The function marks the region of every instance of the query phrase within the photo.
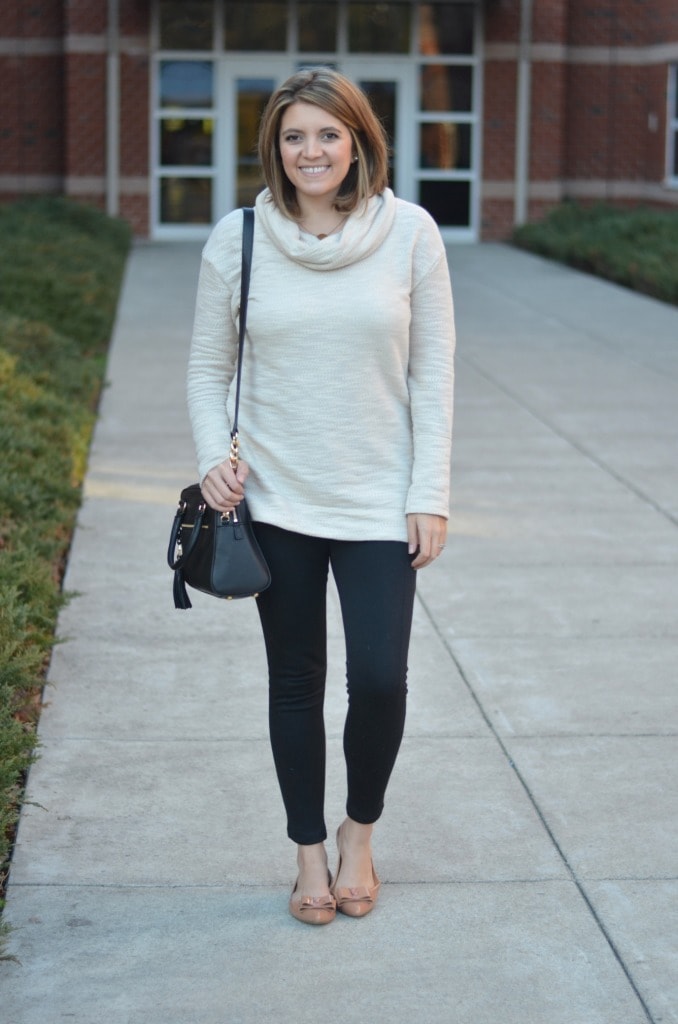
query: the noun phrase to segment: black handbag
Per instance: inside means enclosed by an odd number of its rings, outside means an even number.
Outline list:
[[[213,596],[228,599],[256,596],[271,584],[270,572],[255,536],[245,499],[231,513],[221,513],[210,508],[203,498],[200,486],[197,482],[182,490],[170,535],[167,559],[169,567],[174,571],[174,608],[185,609],[193,607],[186,590],[186,585]],[[238,435],[238,413],[254,227],[254,209],[244,208],[243,216],[242,270],[235,408],[231,435],[230,458],[231,468],[237,469],[239,452]]]

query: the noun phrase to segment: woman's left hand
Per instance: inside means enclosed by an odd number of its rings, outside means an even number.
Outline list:
[[[416,557],[412,562],[412,568],[417,569],[424,568],[436,559],[444,549],[447,532],[447,519],[441,516],[419,513],[407,514],[408,549],[410,556],[416,552]]]

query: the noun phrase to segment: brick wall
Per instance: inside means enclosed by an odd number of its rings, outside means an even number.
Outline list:
[[[678,40],[678,7],[674,0],[596,0],[583,1],[573,0],[569,20],[568,36],[570,45],[585,46],[642,46],[659,45]]]
[[[665,187],[666,91],[669,61],[678,62],[678,4],[673,0],[534,0],[532,24],[529,217],[539,217],[562,198],[605,199],[626,203],[642,201],[671,207],[678,207],[678,191]],[[513,224],[515,197],[514,167],[516,120],[516,88],[511,82],[511,68],[516,69],[520,28],[520,0],[499,0],[488,8],[486,23],[483,195],[482,216],[484,238],[503,237]]]
[[[528,216],[539,216],[566,196],[678,206],[678,190],[665,187],[666,89],[669,61],[678,62],[678,3],[674,0],[533,0],[531,63],[530,142]],[[103,0],[4,0],[0,28],[0,77],[4,102],[0,107],[0,199],[33,192],[59,191],[106,206],[107,3]],[[484,54],[483,165],[481,171],[482,233],[485,238],[505,237],[512,228],[515,206],[516,114],[521,0],[489,0],[484,6]],[[149,40],[150,0],[120,0],[120,92],[119,205],[140,235],[147,235],[149,222]]]
[[[105,202],[104,177],[106,165],[106,3],[95,4],[84,0],[67,0],[64,5],[66,54],[65,65],[65,120],[67,129],[64,140],[65,190],[67,194],[103,206]]]
[[[64,171],[62,141],[64,130],[63,89],[62,4],[57,0],[28,4],[19,0],[4,0],[0,33],[0,80],[2,87],[2,102],[0,106],[0,196],[17,198],[28,192],[61,191]]]
[[[107,4],[104,0],[46,0],[28,3],[24,0],[4,0],[0,28],[0,79],[4,101],[0,107],[0,199],[7,200],[34,193],[57,192],[106,207]],[[136,233],[148,234],[148,64],[150,3],[146,0],[120,0],[120,211],[131,220]]]
[[[149,58],[145,55],[131,55],[123,54],[121,58],[120,83],[121,89],[121,118],[124,128],[120,142],[121,172],[123,176],[147,176],[149,171],[149,107],[148,100],[149,78]]]
[[[673,52],[673,61],[678,62],[678,7],[673,0],[654,0],[646,3],[639,0],[609,0],[605,3],[573,5],[568,41],[575,58],[568,68],[567,90],[568,98],[566,179],[577,184],[577,193],[623,198],[625,186],[629,199],[642,193],[641,184],[652,187],[645,190],[651,201],[675,205],[678,200],[676,192],[662,188],[665,174],[666,103],[668,68],[667,49]]]
[[[596,179],[661,182],[664,174],[664,158],[666,69],[660,66],[640,68],[593,65],[572,68],[568,78],[568,135],[566,177],[570,179]]]
[[[69,51],[65,63],[66,120],[67,128],[65,148],[65,189],[68,194],[105,207],[106,201],[107,32],[107,5],[86,0],[70,0],[67,4],[67,43]],[[149,34],[150,4],[135,0],[120,0],[119,51],[119,190],[117,200],[120,214],[128,218],[137,234],[147,235],[149,228],[148,205],[148,158]]]

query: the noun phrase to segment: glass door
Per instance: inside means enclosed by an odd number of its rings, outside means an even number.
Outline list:
[[[409,69],[405,66],[400,67],[372,60],[372,70],[366,71],[365,62],[342,62],[340,70],[358,84],[367,94],[377,115],[385,128],[389,146],[389,184],[398,196],[409,199],[412,174],[412,144],[411,140],[413,113],[408,110],[408,101],[411,94]]]
[[[228,58],[221,62],[219,86],[223,118],[218,165],[219,175],[217,186],[217,217],[223,216],[226,212],[244,205],[252,205],[264,185],[257,154],[257,141],[260,118],[274,89],[291,73],[290,60],[279,61],[274,58],[253,61]]]
[[[262,75],[262,61],[226,59],[220,68],[223,118],[219,159],[220,179],[217,185],[217,201],[220,217],[229,210],[244,205],[251,205],[263,184],[257,156],[257,136],[260,117],[274,89],[299,66],[289,61],[267,61],[267,70]],[[366,72],[364,63],[341,62],[339,69],[363,88],[368,95],[387,132],[390,150],[389,171],[390,184],[403,198],[407,198],[407,184],[412,178],[411,144],[406,139],[411,134],[412,114],[407,111],[407,70],[385,66],[377,71]]]
[[[235,164],[234,199],[234,206],[251,206],[264,185],[257,154],[257,140],[259,123],[264,109],[277,84],[275,79],[263,77],[252,78],[238,76],[235,81],[235,126],[236,132],[234,160]]]

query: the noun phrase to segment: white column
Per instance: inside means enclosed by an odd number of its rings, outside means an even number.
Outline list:
[[[533,0],[521,0],[520,44],[519,45],[516,111],[516,146],[515,171],[514,224],[520,225],[526,222],[528,209],[530,138],[531,90],[531,60],[532,18]]]
[[[111,216],[117,216],[119,212],[119,180],[120,176],[119,159],[120,93],[119,87],[120,71],[119,36],[119,0],[108,0],[107,51],[106,96],[106,211]]]

